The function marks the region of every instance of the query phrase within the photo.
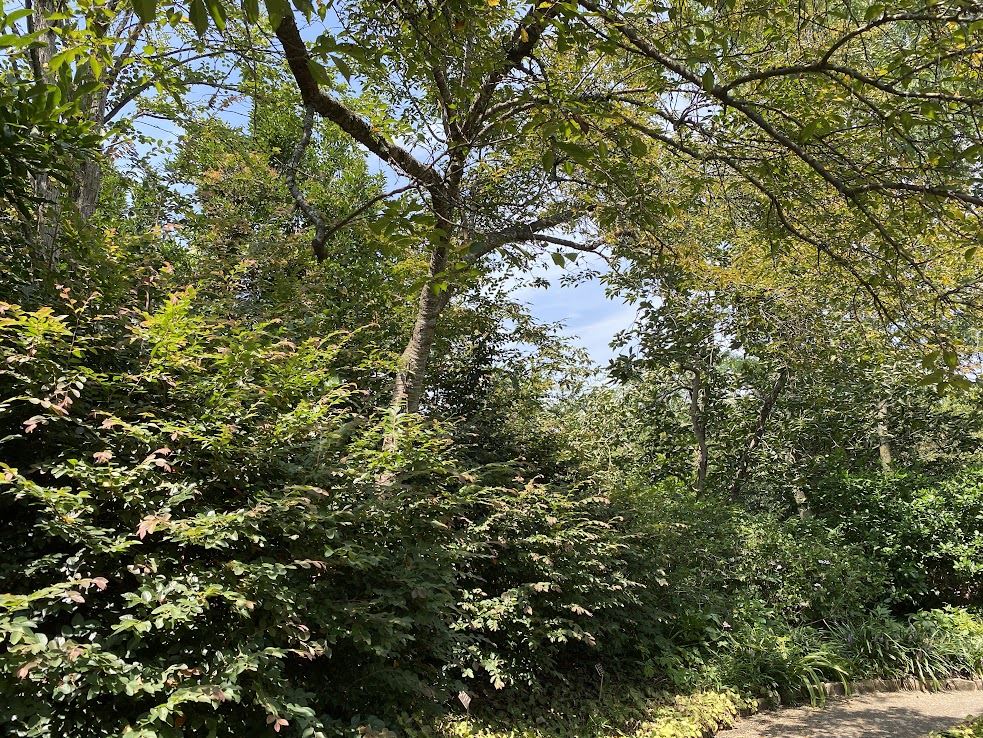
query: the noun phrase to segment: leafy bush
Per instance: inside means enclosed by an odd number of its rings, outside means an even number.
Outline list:
[[[155,314],[106,310],[98,295],[78,302],[65,292],[65,312],[3,304],[0,324],[3,441],[0,595],[0,715],[14,735],[254,735],[290,726],[306,736],[338,731],[372,713],[385,717],[438,704],[467,678],[500,686],[548,671],[574,642],[587,649],[619,626],[605,615],[631,602],[635,587],[620,570],[620,544],[602,499],[583,500],[532,482],[517,483],[501,470],[457,471],[443,434],[415,419],[365,412],[363,394],[341,380],[335,362],[344,336],[293,343],[278,336],[276,326],[210,322],[197,315],[192,291],[176,295]]]
[[[722,728],[731,727],[740,713],[755,711],[756,703],[743,698],[733,691],[719,692],[700,692],[686,696],[650,695],[624,689],[617,697],[602,700],[580,696],[576,700],[563,698],[535,708],[523,704],[520,712],[513,711],[504,719],[477,715],[462,719],[444,721],[436,732],[442,738],[602,738],[613,735],[621,735],[633,738],[702,738]],[[429,730],[422,735],[433,735]]]
[[[609,500],[525,478],[508,464],[466,469],[438,423],[376,410],[361,389],[344,378],[356,353],[343,334],[304,339],[292,325],[221,320],[199,312],[194,290],[177,293],[149,314],[94,293],[83,299],[62,288],[59,309],[0,305],[0,434],[4,456],[0,470],[0,715],[14,735],[253,735],[289,729],[308,736],[349,733],[362,725],[391,726],[405,714],[425,715],[463,688],[493,707],[495,688],[519,686],[526,697],[549,701],[558,683],[581,689],[586,664],[603,663],[617,676],[621,700],[634,683],[714,694],[733,689],[747,695],[822,700],[821,682],[866,676],[915,676],[928,681],[981,672],[983,626],[965,610],[932,611],[901,621],[870,606],[886,596],[884,565],[867,562],[847,532],[744,510],[667,485]],[[635,714],[637,735],[690,736],[724,722],[734,703],[709,697],[656,709],[645,696]],[[355,376],[384,371],[364,358]]]
[[[753,516],[735,504],[730,506],[671,486],[649,490],[625,503],[626,509],[652,511],[650,518],[636,512],[631,521],[637,536],[632,546],[631,571],[647,585],[642,592],[643,610],[634,615],[640,626],[632,633],[644,668],[651,677],[664,671],[678,687],[735,685],[715,678],[704,682],[700,670],[707,649],[716,650],[718,644],[730,644],[736,633],[754,634],[752,640],[769,629],[786,636],[790,629],[823,619],[846,620],[864,612],[884,596],[884,574],[880,566],[867,562],[859,549],[813,521],[785,520],[764,513]],[[683,666],[675,662],[681,649],[686,653]]]
[[[786,634],[781,634],[770,628],[757,627],[746,629],[732,634],[719,645],[717,656],[721,681],[726,684],[744,685],[745,689],[776,701],[794,701],[805,695],[812,704],[822,704],[825,700],[824,683],[837,680],[846,685],[849,676],[842,658],[827,644],[823,643],[818,632],[807,628],[796,629]]]
[[[847,476],[829,478],[810,498],[810,505],[827,523],[840,529],[847,540],[864,549],[872,559],[882,562],[891,576],[892,585],[891,600],[900,607],[910,610],[947,605],[962,606],[983,604],[983,469],[973,467],[940,479],[901,474],[865,477]]]
[[[983,673],[983,624],[964,610],[953,609],[929,611],[913,615],[907,622],[897,620],[884,608],[877,608],[867,617],[833,627],[837,649],[850,664],[850,671],[854,676],[898,679],[912,677],[927,683],[936,683],[951,677],[976,677]]]

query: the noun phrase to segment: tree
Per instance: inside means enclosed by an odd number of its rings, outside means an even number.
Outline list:
[[[752,199],[786,243],[804,243],[860,284],[883,318],[902,326],[913,294],[955,317],[973,307],[973,279],[945,285],[928,264],[950,252],[969,253],[979,235],[976,161],[983,150],[973,142],[979,113],[978,9],[957,2],[924,6],[912,0],[857,8],[847,2],[801,10],[781,2],[706,4],[685,0],[666,9],[643,1],[627,6],[597,2],[506,3],[468,0],[438,4],[405,0],[385,6],[357,2],[297,7],[304,16],[334,14],[337,27],[306,41],[287,2],[269,4],[270,19],[307,109],[339,126],[417,192],[424,211],[418,232],[430,266],[393,392],[393,406],[413,411],[419,406],[436,324],[459,279],[493,251],[516,254],[516,243],[536,243],[568,249],[597,249],[605,240],[616,243],[615,253],[629,260],[647,252],[667,211],[721,177],[731,180],[731,196]],[[355,77],[376,101],[345,99],[331,89],[336,74]],[[201,31],[210,23],[204,3],[192,3],[192,20]],[[556,234],[581,225],[580,238]],[[226,12],[217,4],[208,12],[224,19]],[[245,7],[247,19],[258,19],[256,8]]]
[[[57,89],[62,100],[72,102],[77,123],[101,141],[101,151],[82,151],[57,178],[38,171],[34,184],[37,208],[30,224],[36,247],[53,266],[60,260],[56,243],[60,226],[76,215],[86,224],[96,212],[107,152],[112,153],[133,137],[132,122],[148,112],[138,104],[149,93],[178,97],[197,84],[225,90],[228,70],[206,63],[221,56],[245,52],[227,37],[199,39],[184,29],[169,30],[157,23],[152,11],[109,0],[78,4],[53,3],[48,0],[31,0],[4,18],[10,31],[8,44],[14,51],[0,68],[0,75],[15,77],[23,85],[29,78],[36,89]]]
[[[536,50],[560,11],[559,5],[531,6],[514,26],[511,12],[474,2],[441,7],[402,2],[383,9],[370,3],[348,6],[345,25],[359,54],[360,70],[394,112],[391,133],[371,124],[351,107],[325,89],[322,66],[312,57],[291,11],[273,24],[306,107],[335,124],[404,177],[420,192],[427,211],[423,235],[430,270],[421,291],[413,330],[403,350],[391,401],[394,407],[412,412],[419,409],[437,322],[455,290],[455,277],[472,269],[482,257],[516,242],[537,242],[573,248],[591,248],[549,233],[558,226],[573,224],[584,212],[570,188],[550,187],[550,175],[521,134],[530,125],[532,112],[545,101],[549,79]],[[330,36],[321,36],[313,48],[339,49]],[[397,144],[393,134],[404,129],[412,149]],[[344,71],[347,63],[332,57]]]

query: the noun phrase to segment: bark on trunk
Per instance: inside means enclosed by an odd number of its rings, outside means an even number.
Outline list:
[[[445,294],[436,294],[434,290],[434,278],[441,273],[446,265],[446,247],[436,248],[431,257],[430,278],[422,290],[418,303],[417,313],[411,336],[401,355],[391,402],[391,406],[398,412],[416,413],[419,409],[425,384],[429,359],[431,353],[439,315],[446,303]]]
[[[33,74],[37,83],[41,84],[45,82],[47,68],[51,58],[55,53],[55,34],[51,29],[52,25],[47,16],[53,11],[48,5],[48,0],[27,0],[24,7],[32,12],[28,19],[29,25],[28,32],[44,32],[43,38],[44,42],[30,48],[30,56]]]
[[[729,492],[731,498],[736,497],[747,478],[750,468],[750,460],[755,451],[762,441],[767,424],[775,405],[787,382],[788,374],[788,368],[782,367],[770,392],[762,403],[753,433],[748,439],[739,461]]]
[[[436,288],[448,265],[448,257],[457,232],[456,217],[465,162],[465,148],[461,147],[450,154],[444,180],[430,188],[430,197],[437,230],[433,238],[427,281],[420,294],[416,316],[411,336],[401,356],[390,405],[396,413],[418,413],[427,378],[427,369],[435,335],[438,318],[450,299],[452,288],[448,280],[444,281],[442,290],[438,293]]]
[[[696,472],[695,489],[698,494],[702,493],[705,487],[708,467],[708,451],[706,437],[705,392],[703,385],[700,369],[691,369],[693,375],[690,390],[690,415],[693,432],[696,440],[695,461]],[[705,398],[701,404],[701,397]]]
[[[793,488],[794,499],[797,511],[798,517],[803,520],[807,519],[812,515],[808,504],[808,500],[806,494],[798,485]]]
[[[103,176],[101,162],[95,158],[88,158],[83,161],[79,171],[78,188],[76,196],[76,203],[80,215],[83,221],[87,221],[94,215],[97,205]],[[93,133],[102,134],[106,116],[107,90],[103,88],[95,93],[88,107],[90,119],[93,123]]]
[[[32,225],[30,236],[34,239],[41,261],[51,267],[59,260],[56,244],[61,203],[59,189],[47,175],[42,174],[34,177],[35,194],[38,199],[35,221]],[[43,42],[30,48],[30,59],[35,82],[42,85],[46,82],[48,65],[55,52],[55,35],[48,17],[52,10],[47,0],[27,0],[25,8],[30,10],[31,14],[28,18],[29,32],[42,32]]]
[[[427,369],[435,335],[438,318],[449,300],[451,288],[448,284],[438,294],[436,286],[445,270],[452,240],[454,207],[451,200],[436,190],[431,193],[433,209],[440,232],[433,240],[428,273],[428,279],[420,294],[416,316],[410,338],[400,358],[390,406],[398,413],[418,413],[427,377]],[[459,181],[459,171],[454,170],[449,178],[453,187],[452,194],[456,195],[456,185]]]

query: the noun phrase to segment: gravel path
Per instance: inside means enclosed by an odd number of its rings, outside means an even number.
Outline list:
[[[946,728],[958,723],[968,717],[983,714],[983,691],[954,691],[950,692],[901,692],[869,694],[853,698],[831,701],[825,709],[806,707],[762,713],[742,721],[733,729],[720,732],[718,738],[924,738],[929,732]]]

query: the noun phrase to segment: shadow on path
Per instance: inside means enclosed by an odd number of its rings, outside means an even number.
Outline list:
[[[876,694],[832,702],[828,708],[798,708],[760,714],[741,722],[732,730],[720,732],[720,738],[921,738],[932,731],[943,729],[956,724],[970,715],[983,714],[983,692],[950,692],[940,693],[900,692],[885,694]]]

